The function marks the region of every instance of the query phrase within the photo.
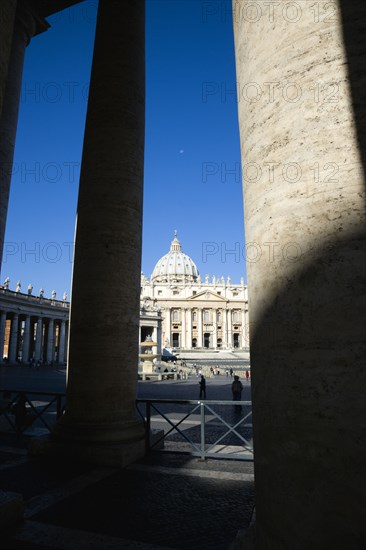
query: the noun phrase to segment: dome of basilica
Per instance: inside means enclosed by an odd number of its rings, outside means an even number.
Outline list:
[[[174,238],[171,243],[170,250],[167,254],[160,258],[155,267],[151,276],[151,281],[154,282],[196,282],[199,275],[197,267],[191,258],[182,252],[181,244],[177,238],[177,233],[175,230]]]

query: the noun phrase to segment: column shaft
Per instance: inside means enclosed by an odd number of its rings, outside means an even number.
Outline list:
[[[34,357],[36,361],[41,359],[42,347],[43,326],[43,322],[42,318],[39,317],[37,320],[36,334],[35,351]]]
[[[53,362],[54,358],[55,331],[54,322],[54,320],[53,319],[49,319],[48,326],[46,354],[46,358],[47,362]]]
[[[23,336],[22,357],[22,362],[24,363],[28,362],[29,358],[30,338],[30,315],[26,315],[25,319],[25,323]]]
[[[64,363],[65,361],[65,344],[66,328],[66,324],[64,320],[62,320],[60,324],[59,345],[58,362],[60,363]]]
[[[95,463],[121,465],[129,462],[144,454],[144,429],[135,407],[137,384],[141,262],[143,169],[144,159],[144,24],[144,0],[128,1],[121,7],[120,2],[101,0],[99,4],[80,180],[71,305],[66,412],[56,431],[65,453],[74,453]]]
[[[188,308],[187,313],[188,318],[187,327],[187,349],[191,349],[192,347],[192,309],[190,308]]]
[[[9,361],[10,363],[15,362],[17,358],[18,340],[19,319],[18,314],[14,313],[12,318],[11,325],[10,337],[9,356]]]
[[[3,246],[7,213],[15,143],[18,117],[25,49],[31,38],[37,32],[45,30],[49,27],[48,23],[35,16],[31,12],[30,4],[22,0],[18,0],[14,24],[11,51],[8,67],[4,97],[2,103],[2,109],[0,121],[0,195],[1,199],[0,204],[0,264],[2,259]]]
[[[5,338],[6,318],[6,312],[1,312],[0,321],[0,363],[3,362]]]
[[[198,320],[198,332],[197,347],[202,348],[203,346],[203,312],[202,308],[200,308],[197,310]]]
[[[181,346],[182,348],[186,348],[186,309],[182,307],[181,312]]]
[[[364,509],[360,503],[365,501],[365,435],[366,431],[365,364],[365,177],[366,104],[364,99],[366,66],[365,45],[366,3],[360,0],[349,2],[332,2],[332,17],[326,17],[322,5],[317,15],[311,2],[293,2],[288,12],[279,7],[254,21],[236,14],[234,22],[237,79],[243,99],[246,84],[253,83],[264,93],[256,101],[238,101],[240,135],[243,166],[256,166],[258,178],[243,178],[245,230],[246,242],[254,243],[261,252],[256,260],[247,263],[250,312],[250,335],[256,492],[256,550],[324,548],[361,548],[365,543]],[[243,0],[232,5],[246,13],[253,2]]]

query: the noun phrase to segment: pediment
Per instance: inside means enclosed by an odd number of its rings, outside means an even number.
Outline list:
[[[201,300],[208,301],[220,301],[224,302],[228,301],[225,298],[218,294],[212,291],[208,290],[205,290],[195,295],[188,298],[188,300],[193,301],[203,301]]]

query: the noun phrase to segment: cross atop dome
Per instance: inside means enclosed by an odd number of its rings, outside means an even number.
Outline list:
[[[173,252],[179,252],[182,250],[180,241],[178,240],[177,235],[177,230],[174,230],[174,238],[172,242],[171,241],[170,251]]]

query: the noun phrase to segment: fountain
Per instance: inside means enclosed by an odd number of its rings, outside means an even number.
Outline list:
[[[146,341],[140,343],[142,353],[139,354],[139,358],[141,359],[142,365],[142,374],[152,374],[154,365],[153,360],[161,357],[161,354],[154,354],[152,350],[153,347],[159,345],[153,341],[150,335],[148,335],[145,340]]]

